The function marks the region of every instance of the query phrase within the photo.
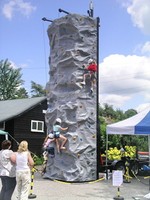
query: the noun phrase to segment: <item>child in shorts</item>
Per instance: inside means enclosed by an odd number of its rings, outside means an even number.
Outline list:
[[[67,138],[61,134],[60,133],[61,129],[62,130],[64,131],[68,129],[68,127],[65,128],[61,127],[61,122],[62,122],[60,118],[57,118],[55,124],[53,125],[53,129],[54,137],[56,142],[57,152],[60,153],[60,150],[64,150],[67,148],[63,145],[65,145],[67,141]],[[59,143],[59,139],[63,140],[62,141],[61,146]]]

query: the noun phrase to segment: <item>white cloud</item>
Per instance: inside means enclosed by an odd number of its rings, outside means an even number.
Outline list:
[[[141,55],[141,54],[146,56],[150,56],[150,41],[148,41],[143,44],[141,43],[137,44],[133,51],[136,55],[137,54]]]
[[[127,10],[128,14],[132,15],[131,16],[131,18],[133,22],[134,26],[136,26],[142,30],[145,34],[150,34],[150,19],[149,21],[150,17],[150,0],[122,0],[121,2],[123,6],[125,6]]]
[[[112,94],[108,95],[110,94],[101,94],[100,97],[100,103],[103,104],[107,103],[107,104],[111,105],[115,108],[119,109],[123,104],[124,103],[131,98],[129,96],[115,95],[116,94],[110,95]]]
[[[18,65],[20,69],[21,68],[27,68],[28,66],[28,64],[24,63],[22,63]]]
[[[3,15],[8,19],[11,20],[15,13],[16,12],[18,12],[27,17],[29,17],[32,12],[36,10],[36,7],[31,5],[31,3],[30,2],[26,2],[23,0],[9,0],[9,2],[5,4],[4,5],[2,11]]]
[[[142,53],[145,54],[149,54],[150,56],[150,41],[147,41],[143,46],[141,50]]]
[[[12,68],[19,68],[17,66],[14,62],[10,60],[9,62],[10,62]]]
[[[122,106],[126,103],[125,102],[131,99],[136,95],[140,95],[144,96],[145,102],[146,100],[150,101],[150,95],[148,95],[150,90],[150,57],[131,55],[126,56],[117,54],[114,55],[111,55],[105,58],[101,64],[100,65],[100,98],[102,103],[107,103],[116,107],[117,108]]]
[[[9,61],[10,63],[12,68],[23,68],[21,69],[26,68],[29,66],[27,63],[16,64],[15,62],[14,62],[10,60]]]
[[[144,104],[140,104],[136,109],[138,113],[144,111],[142,110],[149,109],[150,107],[150,103],[146,103]]]

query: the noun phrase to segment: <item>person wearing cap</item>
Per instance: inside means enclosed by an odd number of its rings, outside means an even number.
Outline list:
[[[55,156],[55,152],[52,142],[55,142],[55,140],[53,132],[51,131],[46,137],[43,144],[43,155],[44,161],[48,162],[47,161],[48,157],[47,158],[48,154],[49,154],[51,158],[54,158]],[[45,171],[45,167],[44,166],[43,173]]]
[[[65,145],[67,141],[67,138],[61,134],[59,133],[62,131],[64,131],[68,129],[68,127],[65,128],[61,127],[61,122],[62,122],[60,118],[57,118],[55,124],[53,126],[53,130],[54,136],[56,143],[56,145],[58,153],[60,153],[60,150],[64,150],[66,149]],[[62,140],[61,145],[59,143],[59,139],[60,139]]]
[[[47,137],[45,139],[43,145],[44,149],[46,149],[49,145],[50,143],[55,141],[54,134],[53,133],[49,133]]]
[[[90,58],[88,61],[88,66],[84,68],[84,69],[88,71],[88,73],[84,73],[83,76],[83,82],[80,83],[84,85],[85,85],[86,78],[89,74],[90,75],[91,83],[91,92],[93,92],[93,88],[95,83],[96,78],[95,74],[97,70],[97,66],[96,62],[92,59]]]
[[[68,127],[64,128],[60,126],[62,125],[60,125],[62,121],[61,120],[60,118],[57,118],[55,124],[53,125],[53,129],[50,134],[47,135],[45,139],[43,145],[45,151],[49,146],[51,142],[56,142],[57,152],[60,153],[60,149],[61,150],[65,149],[64,150],[67,148],[63,145],[65,145],[67,141],[67,138],[61,134],[60,135],[61,130],[64,131],[68,129]],[[62,141],[61,146],[59,144],[59,139],[63,140]]]

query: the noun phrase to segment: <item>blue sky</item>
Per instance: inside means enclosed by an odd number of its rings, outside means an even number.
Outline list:
[[[132,108],[139,110],[150,104],[150,68],[150,0],[93,0],[94,8],[94,17],[100,17],[100,47],[99,52],[100,66],[100,102],[110,104],[115,108],[119,108],[125,110]],[[24,87],[30,92],[31,80],[44,86],[49,79],[48,70],[49,72],[48,58],[50,51],[49,43],[47,35],[47,30],[49,23],[41,20],[44,17],[53,20],[65,15],[58,12],[59,7],[69,12],[83,15],[87,15],[87,11],[89,7],[90,0],[74,0],[70,1],[66,0],[43,0],[4,0],[0,2],[0,22],[1,26],[0,35],[0,60],[8,58],[12,63],[14,67],[22,67],[22,78],[25,82]]]

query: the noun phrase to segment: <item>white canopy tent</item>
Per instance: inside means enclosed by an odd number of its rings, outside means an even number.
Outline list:
[[[148,136],[149,152],[149,163],[150,161],[150,108],[148,108],[143,111],[135,115],[134,116],[127,119],[113,124],[107,125],[106,130],[107,137],[106,146],[106,150],[108,150],[108,135],[111,134],[131,135],[146,135]],[[150,198],[150,193],[146,194],[148,195],[145,195],[146,198]],[[108,161],[106,155],[106,166]]]
[[[8,133],[2,130],[0,130],[0,135],[4,135],[6,140],[8,140]]]
[[[128,135],[146,135],[148,136],[149,150],[149,155],[150,153],[150,108],[149,108],[127,119],[123,120],[119,122],[108,125],[107,124],[106,131],[107,137],[106,146],[106,150],[108,150],[108,135],[111,134]]]

